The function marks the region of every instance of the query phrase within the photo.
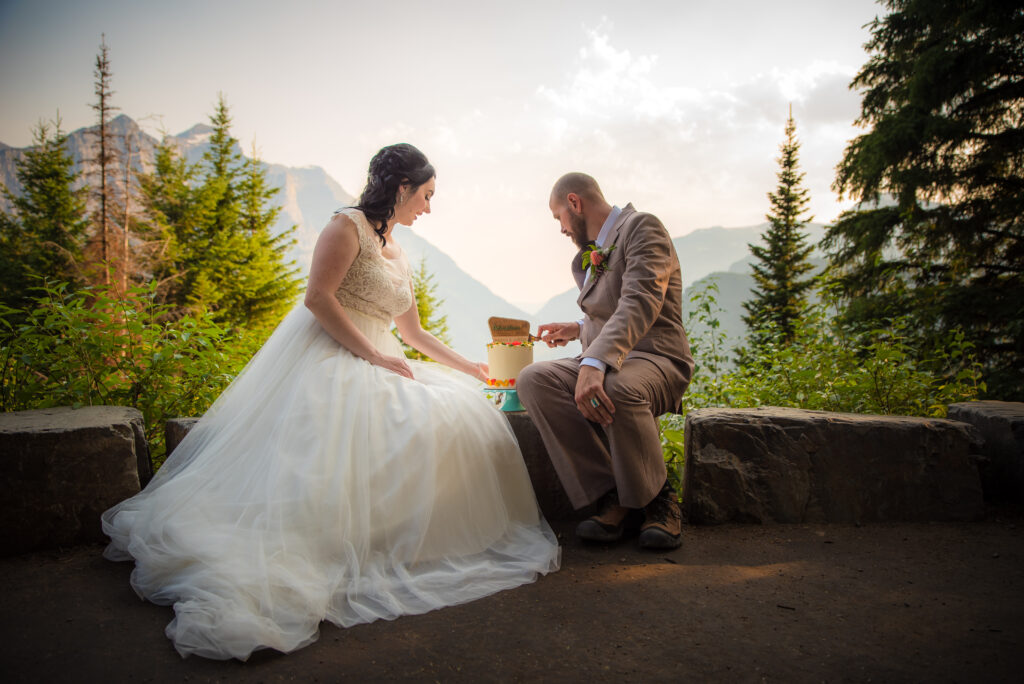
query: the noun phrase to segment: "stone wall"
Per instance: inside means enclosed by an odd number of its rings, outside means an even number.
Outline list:
[[[0,554],[7,555],[42,548],[105,540],[100,527],[100,513],[140,490],[140,477],[147,481],[150,474],[148,446],[145,439],[142,414],[133,407],[57,408],[0,414]]]
[[[752,409],[702,409],[691,412],[686,418],[686,462],[684,480],[684,510],[690,523],[746,522],[835,522],[976,520],[985,514],[976,459],[982,443],[977,430],[963,423],[937,419],[847,414],[764,407]]]
[[[983,433],[990,438],[989,450],[1006,448],[1009,456],[996,481],[1019,484],[1005,473],[1020,473],[1024,420],[1006,420],[1006,407],[985,406],[993,402],[972,402],[965,410],[956,404],[949,413],[975,421],[983,430],[952,420],[854,415],[778,408],[694,410],[687,416],[683,506],[689,522],[821,522],[854,523],[878,521],[973,520],[984,514],[978,462],[993,463],[993,457],[979,458]],[[0,414],[0,555],[88,541],[104,541],[99,522],[101,512],[138,491],[151,475],[141,413],[125,407],[90,407],[76,410],[63,408]],[[590,511],[573,511],[534,424],[525,412],[505,414],[518,440],[542,511],[549,520],[579,519]],[[170,453],[198,419],[184,418],[166,422],[167,447]]]
[[[1024,402],[973,401],[949,405],[947,418],[972,424],[981,434],[984,440],[983,460],[979,463],[985,499],[993,501],[1024,503]]]

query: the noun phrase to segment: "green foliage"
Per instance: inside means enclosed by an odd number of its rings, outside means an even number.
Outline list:
[[[230,331],[208,316],[169,318],[170,306],[156,302],[156,285],[133,287],[125,297],[107,288],[70,289],[66,284],[48,283],[40,287],[41,296],[22,309],[0,308],[0,410],[11,411],[61,406],[108,405],[134,406],[143,413],[151,454],[157,464],[163,462],[163,425],[166,418],[202,415],[270,334],[270,328]]]
[[[186,298],[185,272],[179,268],[186,268],[183,259],[187,252],[186,245],[198,238],[200,217],[193,185],[197,182],[198,167],[189,164],[166,139],[158,145],[155,151],[153,172],[139,176],[139,193],[146,210],[145,223],[142,230],[152,241],[160,243],[151,267],[153,279],[157,282],[160,299],[164,301],[179,302]]]
[[[163,145],[157,150],[155,171],[139,183],[153,230],[160,233],[165,244],[164,255],[155,269],[163,297],[175,306],[175,312],[197,315],[207,310],[216,321],[225,325],[260,326],[276,323],[297,298],[301,282],[296,267],[285,262],[285,252],[292,243],[295,226],[275,236],[271,229],[281,209],[270,204],[278,190],[267,185],[265,167],[256,156],[246,161],[239,152],[237,140],[230,136],[230,115],[222,96],[210,121],[213,126],[209,147],[200,165],[188,165],[171,146]]]
[[[732,380],[736,389],[733,402],[747,406],[767,405],[870,414],[945,417],[947,404],[974,399],[983,387],[980,377],[980,366],[971,354],[972,346],[959,331],[952,333],[937,356],[921,357],[910,335],[907,318],[899,318],[862,336],[853,336],[843,330],[836,318],[827,316],[822,305],[811,309],[792,344],[765,345],[753,364],[741,368]],[[951,370],[954,374],[949,378],[944,373]]]
[[[726,333],[722,330],[719,319],[720,312],[716,299],[719,289],[714,278],[709,278],[703,289],[693,291],[689,299],[690,307],[684,327],[688,330],[698,330],[702,332],[690,339],[691,351],[695,364],[694,374],[686,396],[691,397],[696,394],[704,398],[708,405],[727,405],[729,386],[727,382],[730,358]]]
[[[961,329],[979,357],[991,397],[1024,400],[1024,173],[1024,55],[1020,38],[1024,33],[1024,9],[1020,4],[995,0],[885,0],[890,14],[871,23],[870,57],[851,85],[864,91],[859,124],[869,130],[849,143],[838,169],[835,190],[862,202],[856,209],[844,213],[829,230],[825,243],[843,294],[847,320],[865,335],[887,321],[907,316],[910,345],[941,355],[943,346]],[[895,198],[892,204],[879,201],[883,194]]]
[[[714,278],[709,278],[703,289],[695,290],[690,296],[688,312],[684,326],[687,331],[700,331],[689,340],[695,364],[694,374],[683,400],[683,412],[679,414],[666,414],[660,417],[660,436],[669,482],[679,494],[683,492],[682,486],[685,463],[684,444],[684,430],[685,416],[689,409],[707,406],[728,406],[730,401],[729,353],[726,336],[719,322],[720,310],[717,305],[716,296],[720,290]]]
[[[799,143],[795,136],[795,123],[791,111],[785,129],[785,140],[780,149],[777,191],[768,194],[772,210],[765,216],[771,224],[762,236],[764,245],[749,245],[750,250],[757,260],[752,266],[756,289],[752,291],[754,297],[742,305],[749,315],[742,317],[749,329],[748,344],[755,349],[772,338],[765,334],[765,329],[770,326],[787,341],[793,338],[797,323],[807,305],[807,292],[813,285],[812,278],[804,276],[813,268],[808,259],[813,247],[806,244],[807,236],[801,229],[811,218],[802,218],[809,201],[809,193],[801,184],[805,175],[798,171]]]
[[[941,351],[922,350],[913,344],[909,317],[895,318],[865,334],[857,334],[844,325],[834,294],[826,290],[820,303],[808,308],[805,316],[796,324],[792,341],[786,343],[780,332],[756,352],[751,363],[719,376],[697,371],[683,402],[687,409],[715,406],[744,407],[767,405],[831,411],[889,415],[944,416],[947,404],[975,398],[984,388],[980,366],[973,352],[973,346],[961,332],[954,331],[945,339]],[[717,307],[710,289],[696,295],[700,308],[716,316]],[[695,360],[702,358],[706,341],[698,338],[692,342]]]
[[[725,337],[714,324],[720,312],[714,297],[714,283],[693,295],[687,325],[700,320],[705,333],[691,340],[691,348],[697,365],[691,385],[683,398],[682,415],[662,417],[662,446],[671,477],[682,479],[682,423],[686,413],[696,408],[774,406],[870,414],[945,417],[947,404],[975,399],[985,388],[973,346],[963,333],[955,330],[945,338],[939,352],[915,346],[909,317],[896,318],[864,335],[854,334],[837,314],[837,300],[830,291],[823,292],[821,303],[810,306],[794,327],[792,340],[787,343],[779,330],[771,343],[771,328],[766,331],[766,343],[750,351],[750,362],[730,371],[721,370],[727,355],[722,349]]]
[[[684,441],[684,430],[685,416],[676,414],[665,414],[659,418],[660,437],[662,449],[667,471],[668,481],[678,495],[683,493],[683,477],[685,464]]]
[[[447,322],[447,316],[440,311],[445,301],[437,297],[434,276],[427,269],[425,259],[421,259],[417,267],[412,273],[412,285],[420,321],[422,328],[447,345],[451,344],[449,328]],[[402,344],[406,358],[421,360],[431,360],[420,352],[403,342]],[[396,336],[401,340],[401,336],[395,331]]]
[[[16,174],[23,191],[16,196],[4,187],[4,194],[13,207],[13,215],[0,214],[0,303],[12,307],[23,307],[33,294],[32,289],[42,278],[55,278],[78,284],[82,282],[80,271],[87,224],[84,190],[72,190],[79,175],[73,171],[74,162],[66,150],[66,139],[58,120],[51,124],[40,122],[34,130],[34,143],[16,163]]]

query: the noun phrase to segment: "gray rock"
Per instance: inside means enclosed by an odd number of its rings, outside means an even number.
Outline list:
[[[169,457],[177,446],[200,419],[195,417],[187,417],[170,419],[165,422],[165,435],[166,455]]]
[[[976,457],[981,445],[980,436],[972,426],[951,420],[848,414],[769,407],[747,409],[699,409],[688,414],[686,423],[683,507],[690,522],[704,523],[739,522],[816,522],[855,523],[877,521],[977,520],[985,514]]]
[[[540,507],[547,520],[565,520],[578,518],[582,515],[574,510],[551,462],[539,432],[527,412],[504,412],[516,436]]]
[[[953,404],[948,407],[947,418],[971,424],[978,429],[984,439],[982,453],[984,460],[979,464],[985,498],[991,500],[1024,503],[1024,402],[985,401],[975,401]]]
[[[138,492],[143,479],[148,479],[150,468],[142,414],[135,408],[101,406],[76,409],[57,408],[0,414],[0,555],[10,555],[31,550],[106,539],[101,531],[100,514],[106,509]]]

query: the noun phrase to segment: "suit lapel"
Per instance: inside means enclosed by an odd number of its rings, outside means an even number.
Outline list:
[[[610,229],[604,245],[605,248],[615,244],[620,231],[627,219],[635,213],[635,210],[631,204],[627,204],[622,210],[615,223]],[[579,306],[583,300],[593,288],[599,279],[592,274],[586,282],[577,300]]]

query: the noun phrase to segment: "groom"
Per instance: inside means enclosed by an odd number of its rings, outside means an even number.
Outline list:
[[[580,321],[540,325],[538,333],[551,348],[579,338],[583,353],[577,358],[534,363],[522,371],[517,382],[518,394],[538,428],[566,492],[576,509],[596,501],[596,514],[577,525],[577,536],[590,541],[615,541],[641,523],[639,545],[648,549],[672,549],[681,545],[680,514],[676,494],[668,484],[656,417],[677,407],[692,375],[694,364],[682,323],[680,266],[671,240],[663,224],[653,215],[609,205],[595,180],[584,173],[570,173],[556,181],[548,203],[563,232],[581,249],[571,264],[580,292],[577,302],[585,315]],[[583,255],[589,255],[589,268],[583,269]]]

